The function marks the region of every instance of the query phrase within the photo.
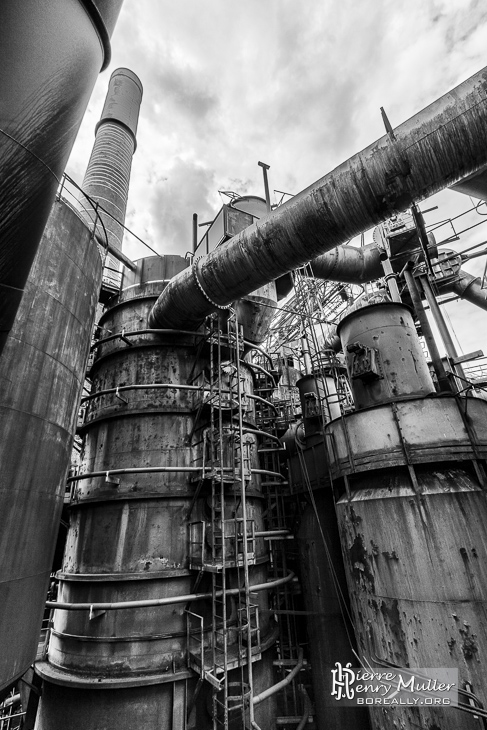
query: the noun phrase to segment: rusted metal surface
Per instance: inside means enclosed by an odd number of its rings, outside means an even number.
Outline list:
[[[144,728],[162,728],[169,730],[181,730],[185,727],[182,721],[176,724],[172,721],[175,698],[182,694],[186,702],[192,682],[183,675],[177,682],[139,687],[127,687],[122,690],[110,690],[104,685],[94,682],[92,686],[81,691],[76,686],[70,687],[59,685],[52,682],[44,682],[43,696],[37,721],[36,730],[66,730],[66,728],[128,728],[127,717],[139,718],[133,728],[143,720]],[[49,707],[49,714],[46,713],[45,707]]]
[[[388,218],[395,211],[404,210],[415,200],[423,199],[482,167],[487,159],[485,140],[487,132],[487,70],[483,69],[394,130],[396,140],[392,142],[386,135],[287,202],[272,214],[252,225],[200,261],[198,267],[199,287],[196,281],[194,269],[184,272],[173,280],[151,312],[151,326],[168,327],[194,327],[215,308],[209,300],[219,305],[226,305]]]
[[[470,460],[476,457],[476,451],[471,442],[455,397],[450,394],[439,397],[430,396],[422,399],[410,399],[363,410],[348,415],[345,422],[338,419],[327,425],[326,431],[329,436],[326,442],[332,474],[359,472],[377,468],[384,468],[406,465],[410,459],[415,463]],[[480,399],[469,398],[461,403],[461,408],[466,410],[476,440],[477,450],[483,459],[487,457],[487,403]]]
[[[483,657],[487,635],[484,618],[487,605],[484,574],[487,555],[487,543],[483,526],[487,517],[484,468],[487,441],[485,401],[434,394],[412,397],[415,392],[427,391],[415,333],[402,305],[379,304],[349,314],[339,327],[345,349],[356,354],[355,340],[379,349],[377,371],[397,388],[376,389],[379,378],[370,376],[372,368],[359,370],[360,389],[351,384],[360,409],[326,425],[326,442],[335,492],[342,495],[336,506],[359,653],[364,663],[372,666],[386,662],[405,667],[458,667],[460,688],[468,681],[481,701],[485,702]],[[405,730],[439,728],[446,730],[476,728],[475,718],[448,710],[402,707],[391,713],[387,708],[370,710],[374,730],[388,730],[394,723]],[[354,363],[348,363],[349,372],[353,375]],[[363,408],[374,401],[381,405]]]
[[[483,200],[487,200],[487,168],[480,169],[480,171],[470,175],[451,187],[452,190]]]
[[[299,390],[305,433],[307,437],[318,432],[322,432],[324,424],[331,420],[340,416],[340,407],[339,400],[334,379],[329,375],[319,373],[306,375],[297,380],[296,384]]]
[[[332,695],[332,670],[339,661],[344,667],[348,662],[355,666],[353,630],[348,615],[348,593],[332,494],[331,490],[327,489],[315,494],[316,515],[313,505],[308,505],[301,518],[298,534],[300,576],[304,601],[308,614],[306,618],[311,663],[317,726],[329,730],[367,730],[369,726],[367,709],[363,708],[341,708]]]
[[[0,364],[2,435],[0,441],[1,484],[0,489],[0,553],[2,557],[0,577],[0,688],[25,671],[35,657],[64,494],[65,480],[75,428],[75,420],[88,356],[90,337],[101,278],[101,259],[86,227],[71,209],[60,202],[55,204],[42,238],[42,247],[35,259],[15,325],[8,339]]]
[[[8,0],[2,4],[2,20],[0,50],[0,65],[3,70],[0,85],[0,153],[2,160],[2,174],[0,182],[0,218],[2,222],[0,240],[0,352],[13,321],[56,191],[99,70],[109,59],[110,49],[109,39],[123,0],[102,0],[92,3],[83,3],[76,0],[53,0],[47,4],[31,0],[20,3],[15,0]]]
[[[384,303],[367,306],[348,314],[339,324],[338,331],[346,358],[347,369],[356,407],[358,409],[385,402],[405,396],[425,395],[436,392],[419,340],[410,311],[407,307],[396,303]]]
[[[99,475],[75,481],[70,522],[58,597],[61,602],[91,604],[163,598],[194,593],[197,572],[190,569],[190,522],[207,523],[207,540],[211,540],[209,481],[202,485],[196,469],[211,463],[224,468],[230,464],[226,454],[210,455],[208,390],[210,382],[209,346],[191,334],[140,333],[128,338],[123,335],[102,343],[95,349],[95,361],[91,371],[93,396],[87,400],[80,474],[95,472]],[[113,719],[106,719],[106,729],[133,728],[139,720],[140,704],[129,705],[134,686],[146,686],[148,708],[154,700],[152,684],[160,685],[159,721],[143,720],[147,728],[163,726],[183,730],[183,717],[173,725],[167,700],[187,668],[185,603],[98,612],[56,610],[47,662],[38,667],[47,684],[65,685],[66,691],[50,688],[41,705],[40,727],[60,728],[58,706],[69,702],[77,686],[76,703],[80,710],[79,719],[72,719],[71,730],[85,728],[94,703],[90,687],[96,683],[102,717],[105,705],[113,708]],[[145,314],[166,283],[166,274],[185,263],[172,260],[147,262],[125,276],[123,292],[101,319],[102,332],[137,332],[146,326]],[[247,515],[259,533],[264,531],[261,477],[255,470],[258,466],[258,438],[251,432],[245,436],[245,456],[249,479],[246,490]],[[232,469],[224,473],[228,498],[223,514],[226,519],[241,518],[240,485]],[[267,543],[259,536],[255,545],[255,562],[249,568],[251,585],[267,582]],[[252,602],[260,607],[262,636],[273,644],[267,591],[260,591]],[[212,627],[211,600],[199,599],[191,604],[192,610],[204,617],[205,642],[209,642]],[[228,635],[229,650],[238,656],[237,599],[233,595],[227,599],[236,609],[230,612]],[[242,363],[241,380],[244,394],[252,394],[252,370]],[[253,400],[244,398],[245,426],[255,429]],[[229,569],[228,588],[242,588],[239,570]],[[204,572],[197,591],[211,594],[211,574]],[[235,374],[229,364],[221,366],[223,390]],[[225,416],[223,444],[231,447],[230,419]],[[177,467],[179,471],[143,472],[155,467]],[[186,701],[188,705],[197,680],[191,676]],[[221,410],[230,412],[229,396],[222,395]],[[108,471],[127,468],[129,472],[111,476]],[[154,383],[168,383],[168,388],[150,389]],[[212,727],[209,717],[197,727]],[[133,384],[135,390],[115,390]]]
[[[239,300],[235,306],[238,322],[243,326],[243,336],[246,341],[257,344],[262,343],[266,338],[277,307],[277,302],[276,283],[273,281],[253,292],[243,299]]]
[[[485,706],[487,698],[485,683],[485,650],[487,639],[485,617],[487,606],[487,541],[484,528],[487,517],[485,494],[467,470],[457,466],[447,467],[438,464],[416,469],[417,491],[413,489],[406,470],[364,474],[354,480],[350,499],[343,497],[337,505],[338,516],[360,655],[373,664],[382,658],[399,666],[422,667],[428,666],[458,667],[460,688],[468,681]],[[416,708],[372,710],[373,727],[377,730],[390,730],[394,722],[406,730],[436,727],[446,730],[473,730],[479,723],[470,715],[450,710]]]

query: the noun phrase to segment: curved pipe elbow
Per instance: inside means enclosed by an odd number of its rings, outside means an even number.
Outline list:
[[[442,288],[443,291],[448,291],[456,294],[461,298],[487,311],[487,289],[482,289],[480,277],[476,277],[460,269],[459,275],[459,279]]]
[[[315,278],[323,279],[350,284],[363,284],[379,278],[383,275],[380,257],[380,251],[376,244],[370,244],[361,248],[357,248],[350,246],[340,246],[312,260],[310,266],[312,273]]]

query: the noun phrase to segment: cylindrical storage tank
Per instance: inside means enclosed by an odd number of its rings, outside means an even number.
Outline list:
[[[138,261],[136,272],[127,272],[121,293],[100,320],[100,336],[91,373],[92,391],[87,402],[79,479],[74,481],[69,532],[57,600],[78,603],[118,602],[183,596],[195,591],[212,594],[212,570],[201,558],[210,540],[196,546],[189,523],[211,527],[210,494],[201,468],[210,462],[208,429],[213,428],[208,415],[208,345],[200,346],[204,333],[147,331],[147,314],[169,278],[187,265],[182,257],[172,256]],[[37,667],[48,688],[40,705],[37,729],[60,730],[66,726],[60,707],[75,704],[79,712],[71,716],[70,730],[85,730],[99,705],[106,730],[135,727],[143,714],[145,728],[182,730],[198,677],[188,667],[186,608],[204,617],[204,643],[208,646],[212,630],[211,599],[194,602],[99,612],[56,610],[47,661]],[[263,531],[263,504],[259,474],[250,474],[246,490],[247,518],[254,521],[256,531]],[[263,539],[257,538],[254,561],[249,569],[251,585],[266,582],[268,552]],[[242,517],[239,502],[240,485],[236,475],[229,473],[223,515],[228,519]],[[262,651],[268,653],[274,643],[265,590],[255,596],[261,617]],[[228,641],[230,660],[238,656],[237,597],[231,597]],[[258,466],[257,438],[249,432],[245,441],[246,469]],[[237,560],[227,579],[227,588],[242,588],[241,564]],[[254,406],[248,397],[244,416],[249,427],[255,430]],[[252,373],[243,365],[242,388],[251,395]],[[210,685],[206,683],[197,704],[204,703]],[[198,728],[212,728],[210,716],[198,724]],[[147,701],[149,716],[142,710]],[[225,452],[220,463],[227,466]]]
[[[303,376],[296,382],[299,392],[306,437],[322,430],[324,424],[331,420],[340,416],[340,406],[335,381],[331,375],[324,373],[314,373]]]
[[[361,348],[377,348],[376,364],[382,365],[383,381],[367,376],[363,354],[353,349],[363,360],[347,364],[352,375],[356,364],[362,378],[351,380],[360,409],[326,425],[326,442],[335,494],[341,495],[337,504],[338,521],[359,652],[365,663],[376,666],[459,668],[459,688],[469,686],[485,705],[487,698],[485,680],[487,585],[487,540],[484,527],[487,519],[484,468],[487,451],[487,402],[476,399],[461,400],[449,394],[433,395],[423,374],[426,364],[424,357],[419,358],[417,338],[403,306],[379,304],[353,313],[345,319],[341,333],[346,347],[359,343]],[[405,730],[440,728],[444,730],[473,730],[479,722],[471,715],[435,706],[417,706],[370,708],[374,730],[388,730],[395,725]],[[375,317],[382,312],[383,323]]]
[[[70,460],[78,407],[82,389],[102,271],[100,255],[88,229],[73,210],[62,202],[56,202],[42,237],[42,244],[35,259],[18,315],[0,362],[0,414],[2,419],[0,501],[2,524],[0,532],[0,550],[2,557],[0,572],[0,690],[25,672],[35,658],[65,489],[65,479]]]
[[[383,302],[358,309],[347,315],[339,324],[338,330],[346,360],[347,369],[354,397],[356,409],[359,409],[397,399],[403,396],[422,396],[436,392],[417,334],[412,316],[408,308],[401,304],[390,302]]]
[[[383,661],[402,667],[434,667],[459,668],[459,688],[465,688],[467,683],[485,706],[487,700],[486,675],[487,633],[485,618],[487,607],[487,541],[485,531],[487,512],[485,493],[467,466],[434,464],[415,467],[418,490],[413,489],[407,468],[363,473],[355,477],[350,498],[342,497],[337,505],[341,537],[360,655],[374,666],[384,666]],[[388,730],[395,726],[408,730],[439,728],[443,730],[476,730],[479,722],[473,716],[451,709],[417,707],[371,708],[372,724],[375,730]]]
[[[110,38],[123,0],[95,0],[89,3],[78,0],[51,0],[44,4],[35,0],[5,0],[2,4],[2,21],[0,33],[0,66],[2,70],[0,82],[0,154],[2,161],[2,175],[0,181],[0,218],[1,224],[0,247],[0,353],[3,348],[8,331],[12,325],[30,268],[53,202],[59,179],[63,172],[98,73],[110,61]]]
[[[365,730],[369,727],[367,710],[363,708],[350,708],[341,706],[332,695],[332,671],[339,661],[344,668],[349,661],[352,666],[358,664],[353,652],[355,644],[352,626],[348,616],[349,602],[334,503],[330,487],[315,493],[314,504],[307,506],[302,516],[297,536],[299,551],[300,579],[307,613],[307,624],[317,726],[318,730]]]

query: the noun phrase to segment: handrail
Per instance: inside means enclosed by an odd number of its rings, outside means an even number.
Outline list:
[[[194,467],[187,466],[181,467],[159,466],[161,467],[133,467],[116,469],[102,470],[75,475],[66,479],[67,483],[70,483],[94,477],[107,477],[113,475],[139,473],[163,473],[207,472],[215,471],[210,468]],[[257,469],[250,469],[250,474],[255,474],[275,476],[285,479],[280,473],[267,470]],[[224,467],[216,471],[220,472],[234,472],[233,467]]]
[[[105,603],[80,603],[49,601],[45,604],[47,608],[63,610],[87,610],[91,611],[104,610],[115,610],[172,605],[176,603],[183,603],[212,598],[213,593],[192,594],[188,594],[157,599],[151,599],[136,601],[132,601]],[[293,580],[295,575],[291,570],[287,576],[268,582],[250,586],[251,592],[259,592],[265,590],[270,590],[275,587],[289,582]],[[245,591],[243,587],[226,590],[225,595],[236,595]],[[217,592],[216,596],[221,596],[223,592]]]
[[[107,337],[98,339],[96,342],[91,345],[90,351],[93,351],[103,344],[110,341],[144,334],[167,334],[172,336],[180,334],[185,334],[193,336],[206,337],[206,333],[194,331],[178,329],[172,329],[147,328],[139,330],[127,331],[122,330],[121,332],[110,335]]]
[[[253,705],[258,704],[276,693],[281,689],[290,684],[295,677],[299,672],[303,666],[304,662],[304,655],[303,650],[301,647],[299,651],[297,663],[286,678],[265,690],[261,693],[253,697]]]

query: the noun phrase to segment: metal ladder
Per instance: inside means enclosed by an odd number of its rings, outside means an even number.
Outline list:
[[[235,317],[231,315],[228,322],[228,337],[223,337],[217,317],[210,317],[208,342],[210,349],[210,372],[208,394],[204,401],[209,410],[209,423],[204,440],[206,445],[206,456],[204,460],[204,476],[210,492],[209,497],[211,513],[209,523],[201,521],[191,523],[189,540],[190,568],[211,574],[211,636],[205,629],[202,616],[187,610],[188,665],[200,675],[199,685],[206,681],[212,687],[212,712],[213,730],[228,730],[230,720],[240,711],[242,718],[242,727],[246,727],[251,711],[251,662],[261,657],[255,647],[260,647],[260,630],[257,606],[251,603],[248,587],[248,566],[255,561],[255,530],[253,520],[247,519],[245,506],[244,461],[245,457],[241,415],[242,397],[238,358],[242,345]],[[243,485],[237,502],[243,505],[241,518],[236,516],[236,507],[230,518],[231,498],[226,488],[239,479]],[[240,576],[243,571],[245,590],[236,594],[233,588],[229,594],[230,571],[236,574],[236,584],[240,585]],[[240,682],[229,682],[228,671],[240,668]]]

